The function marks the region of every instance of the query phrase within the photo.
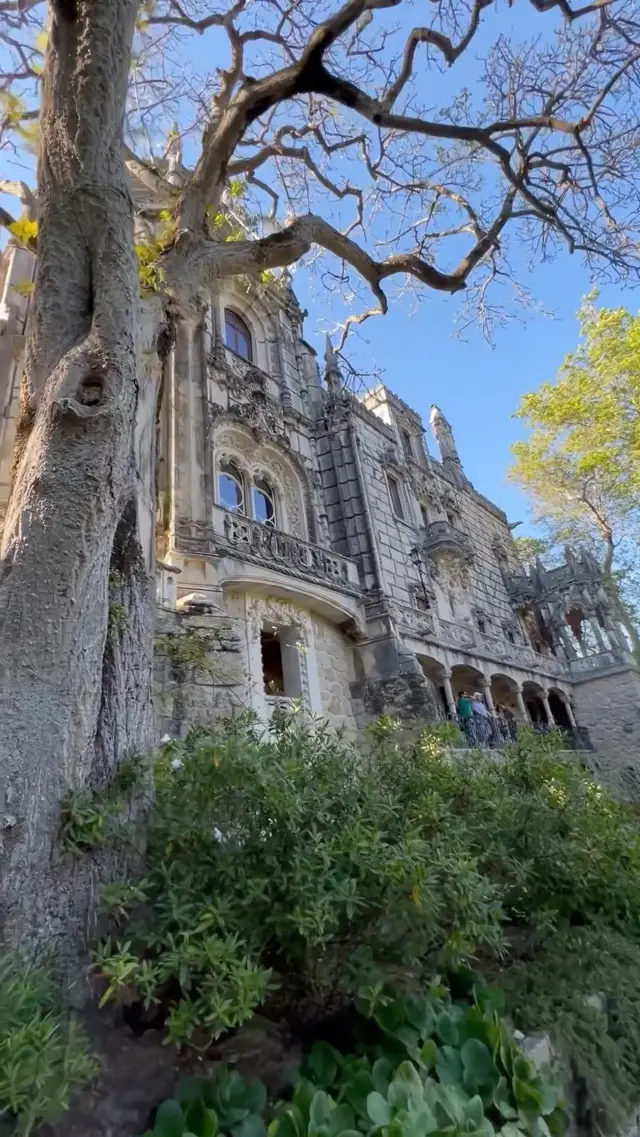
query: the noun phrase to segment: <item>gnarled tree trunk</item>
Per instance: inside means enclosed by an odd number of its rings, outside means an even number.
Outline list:
[[[3,793],[3,847],[0,853],[0,911],[5,935],[13,942],[64,941],[84,931],[100,868],[98,861],[61,859],[55,844],[65,790],[104,782],[126,754],[148,744],[151,644],[148,568],[139,539],[139,453],[135,423],[142,403],[153,412],[153,398],[141,398],[137,360],[138,286],[133,254],[132,209],[122,160],[122,130],[137,0],[51,0],[52,22],[45,64],[38,185],[39,213],[37,281],[23,388],[14,484],[7,513],[0,559],[0,781]],[[120,616],[109,621],[109,574]]]

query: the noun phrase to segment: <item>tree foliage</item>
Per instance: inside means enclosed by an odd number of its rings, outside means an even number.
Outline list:
[[[554,382],[544,382],[538,390],[522,397],[517,414],[529,431],[527,438],[513,445],[514,462],[508,476],[526,492],[533,504],[535,518],[546,533],[548,549],[569,542],[587,544],[598,557],[614,588],[635,611],[638,597],[634,566],[640,547],[640,318],[621,308],[613,310],[598,308],[591,296],[579,311],[581,339],[576,351],[566,356]]]

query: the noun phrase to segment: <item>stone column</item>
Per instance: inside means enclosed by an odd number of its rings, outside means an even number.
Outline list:
[[[490,680],[483,677],[482,682],[482,688],[485,701],[488,710],[491,715],[495,717],[495,707],[492,696]]]
[[[517,686],[515,690],[516,702],[521,721],[525,723],[530,723],[530,717],[523,697],[522,686]]]
[[[549,702],[548,695],[548,691],[544,690],[541,699],[544,709],[548,725],[552,727],[556,726],[552,711]]]
[[[578,731],[577,730],[577,725],[571,704],[570,699],[565,696],[564,700],[564,704],[571,727],[574,732]]]
[[[457,710],[455,697],[451,682],[451,670],[445,669],[443,673],[443,685],[449,714],[454,718],[457,714]]]

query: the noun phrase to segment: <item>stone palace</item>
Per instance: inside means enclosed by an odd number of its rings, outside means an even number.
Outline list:
[[[384,385],[357,397],[347,389],[329,343],[321,365],[303,333],[303,313],[285,277],[267,286],[236,280],[214,295],[201,318],[180,325],[176,344],[163,366],[157,445],[157,732],[181,733],[189,723],[250,706],[266,722],[276,708],[293,700],[351,730],[384,713],[434,720],[454,716],[459,692],[481,692],[487,709],[515,721],[560,726],[603,775],[632,793],[640,744],[640,676],[596,562],[585,552],[568,550],[562,567],[522,569],[506,515],[470,484],[446,414],[434,405],[429,418],[435,453],[429,453],[420,416]],[[0,317],[0,518],[6,504],[29,296],[22,283],[33,279],[33,255],[10,244],[3,254]]]

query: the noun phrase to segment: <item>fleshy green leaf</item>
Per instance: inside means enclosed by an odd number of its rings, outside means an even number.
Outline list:
[[[389,1124],[392,1118],[392,1110],[387,1100],[379,1092],[375,1091],[368,1095],[367,1102],[367,1108],[368,1114],[372,1122],[377,1126],[384,1126]]]

